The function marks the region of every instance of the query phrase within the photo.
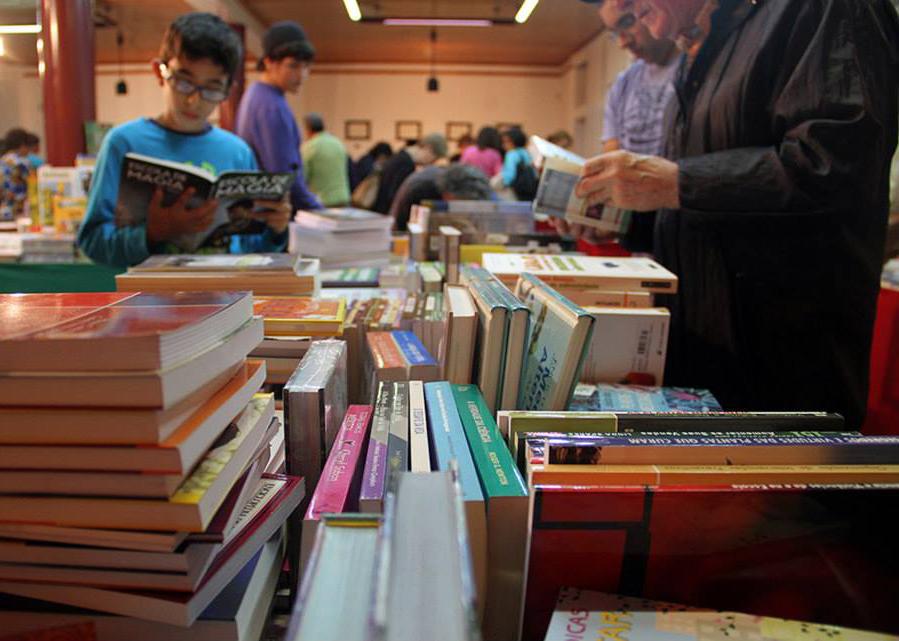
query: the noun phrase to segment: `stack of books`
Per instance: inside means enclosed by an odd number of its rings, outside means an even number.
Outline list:
[[[674,294],[677,290],[677,277],[672,273],[650,258],[619,258],[561,255],[517,254],[508,253],[500,254],[486,253],[483,257],[482,266],[495,275],[509,287],[513,287],[521,274],[528,273],[538,277],[544,282],[554,287],[559,294],[580,305],[629,307],[638,306],[650,306],[649,299],[645,298],[646,304],[634,305],[634,293],[646,296],[653,293]],[[595,292],[604,292],[596,302],[591,301]]]
[[[238,600],[254,581],[256,595],[273,593],[282,525],[304,494],[300,478],[269,474],[281,425],[274,416],[274,398],[257,392],[265,376],[264,363],[245,359],[262,337],[262,320],[252,316],[252,300],[247,292],[172,294],[37,294],[0,297],[3,332],[0,336],[0,355],[5,383],[0,400],[0,538],[0,592],[119,615],[109,626],[146,630],[132,619],[189,627],[205,612],[226,587]],[[217,612],[239,613],[222,603]],[[250,563],[266,571],[258,576]],[[247,566],[245,579],[234,583]]]
[[[319,288],[319,261],[286,254],[199,255],[162,255],[152,256],[138,266],[132,267],[125,273],[115,276],[118,291],[172,292],[179,291],[223,291],[248,290],[259,296],[306,296],[315,295]]]
[[[302,297],[265,297],[257,296],[254,300],[254,313],[264,318],[265,339],[250,355],[266,361],[267,370],[266,384],[284,384],[296,369],[314,339],[339,337],[343,336],[343,325],[346,314],[346,303],[344,299],[326,299]]]
[[[416,246],[417,260],[437,259],[441,243],[440,226],[451,226],[461,233],[460,243],[465,245],[495,243],[500,239],[502,244],[526,245],[529,239],[537,239],[534,215],[531,202],[488,201],[472,201],[455,200],[451,201],[428,201],[412,207],[410,218],[414,237],[411,244]]]
[[[339,208],[313,211],[298,211],[290,228],[289,252],[320,259],[324,267],[377,267],[388,264],[391,257],[391,229],[393,221],[390,217],[369,211],[350,208]]]

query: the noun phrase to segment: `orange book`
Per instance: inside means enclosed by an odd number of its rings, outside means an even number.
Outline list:
[[[306,297],[279,296],[277,297],[254,297],[254,314],[264,316],[264,331],[267,336],[342,336],[347,304],[344,299],[329,300]]]
[[[406,362],[390,332],[371,332],[367,334],[367,340],[375,369],[379,370],[383,369],[400,368],[405,369]]]

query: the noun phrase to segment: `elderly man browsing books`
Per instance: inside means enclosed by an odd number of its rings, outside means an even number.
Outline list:
[[[897,65],[899,61],[899,21],[888,0],[818,0],[811,2],[724,0],[614,0],[641,19],[656,38],[675,38],[686,54],[676,79],[679,106],[669,134],[668,159],[619,150],[588,160],[577,193],[590,201],[640,211],[663,209],[655,228],[655,251],[661,262],[680,276],[680,292],[670,303],[672,315],[667,384],[709,386],[727,409],[826,410],[844,413],[848,429],[858,429],[864,417],[872,330],[886,223],[889,162],[897,140]]]
[[[254,174],[258,167],[250,147],[236,136],[209,124],[208,119],[218,104],[226,99],[241,57],[241,46],[232,29],[219,18],[207,13],[191,13],[176,18],[164,35],[159,58],[153,61],[153,71],[162,91],[164,106],[160,116],[131,121],[109,131],[99,155],[85,219],[79,232],[78,243],[84,253],[97,262],[122,267],[136,265],[152,254],[192,252],[244,253],[282,251],[286,245],[291,208],[281,196],[283,188],[269,189],[284,180],[274,174],[264,175]],[[231,197],[254,193],[249,183],[268,183],[262,193],[276,198],[254,203],[252,197],[220,201],[216,195]],[[214,178],[228,172],[238,172],[227,188]]]

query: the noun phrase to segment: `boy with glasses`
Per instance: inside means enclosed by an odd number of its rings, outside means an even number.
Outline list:
[[[305,182],[300,148],[302,141],[297,123],[285,97],[285,93],[297,93],[309,73],[315,50],[301,26],[291,20],[273,24],[263,36],[264,54],[257,66],[262,73],[260,81],[252,84],[247,90],[238,109],[236,131],[252,148],[261,167],[268,172],[290,172],[297,176],[290,192],[293,209],[313,210],[322,208],[321,202],[308,188]]]
[[[182,235],[206,231],[213,223],[218,201],[209,200],[192,209],[188,204],[194,191],[188,188],[170,207],[162,206],[163,193],[158,189],[150,204],[145,221],[136,224],[130,211],[117,203],[121,169],[125,155],[132,152],[164,160],[191,164],[217,175],[227,170],[259,170],[252,150],[237,136],[209,124],[208,119],[217,106],[229,96],[232,79],[242,59],[241,45],[234,31],[219,18],[207,13],[191,13],[179,17],[169,27],[164,37],[159,58],[153,61],[153,71],[162,90],[164,101],[163,112],[154,118],[140,118],[112,129],[106,137],[98,157],[87,212],[78,236],[78,245],[93,261],[120,267],[136,265],[154,253],[178,253],[172,241]],[[212,234],[218,245],[197,250],[237,253],[282,251],[286,244],[291,209],[288,202],[257,202],[254,207],[265,208],[264,212],[243,212],[244,217],[258,223],[242,227],[249,233],[230,235]]]

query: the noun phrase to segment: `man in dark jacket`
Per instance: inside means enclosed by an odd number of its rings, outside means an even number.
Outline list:
[[[616,151],[590,160],[578,190],[591,201],[641,211],[665,208],[655,225],[657,258],[681,277],[679,294],[671,301],[672,319],[667,384],[709,386],[728,409],[775,410],[825,410],[843,413],[851,430],[859,428],[864,417],[871,340],[887,216],[889,163],[896,145],[899,22],[888,0],[639,0],[632,7],[656,37],[675,37],[687,53],[676,83],[678,99],[668,146],[670,160]]]

